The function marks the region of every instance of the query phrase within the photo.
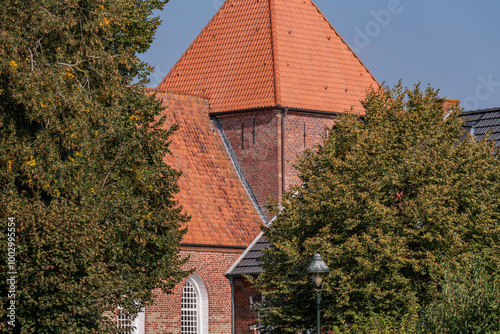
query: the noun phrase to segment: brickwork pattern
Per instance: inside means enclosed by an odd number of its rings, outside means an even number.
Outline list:
[[[281,161],[282,157],[281,152],[282,147],[281,126],[282,110],[268,110],[255,112],[241,113],[217,117],[221,124],[234,152],[255,195],[259,204],[263,206],[267,204],[269,196],[279,201],[283,189],[282,185],[283,179]],[[284,117],[284,141],[285,145],[284,156],[285,164],[284,173],[285,191],[290,185],[299,183],[297,170],[293,167],[297,160],[297,156],[306,148],[310,148],[320,143],[333,124],[335,116],[330,115],[295,112],[288,112]]]
[[[448,112],[458,110],[460,107],[460,100],[454,99],[443,98],[438,100],[438,102],[442,104],[443,110],[445,112],[445,116]]]
[[[216,251],[206,250],[181,250],[181,257],[190,256],[190,260],[184,269],[196,268],[196,272],[202,279],[207,291],[209,302],[209,333],[224,334],[231,334],[231,289],[229,280],[224,276],[227,271],[240,255],[243,250]],[[145,311],[146,321],[146,333],[151,334],[181,334],[181,300],[182,292],[186,279],[175,287],[170,294],[165,294],[158,290],[154,290],[155,298],[155,303],[147,307]]]
[[[221,124],[234,152],[255,195],[258,202],[261,206],[267,203],[268,196],[278,199],[279,194],[279,176],[280,172],[279,163],[279,154],[280,150],[278,138],[280,122],[280,113],[272,110],[267,111],[251,112],[217,117]]]
[[[249,326],[257,320],[257,313],[251,308],[250,301],[250,297],[255,302],[260,302],[259,291],[251,287],[250,283],[242,277],[234,278],[233,284],[235,295],[235,333],[240,334],[250,334],[256,332]]]
[[[261,221],[237,175],[218,133],[209,119],[209,113],[216,114],[260,206],[266,205],[270,196],[279,202],[283,190],[299,181],[293,166],[300,151],[319,143],[327,128],[332,126],[335,116],[323,116],[310,113],[286,112],[281,107],[331,112],[343,112],[353,106],[357,113],[364,113],[360,101],[370,87],[378,88],[378,84],[371,74],[328,22],[311,0],[277,0],[251,1],[227,0],[218,12],[160,84],[157,89],[202,96],[208,99],[180,94],[158,92],[166,111],[169,124],[178,123],[180,129],[172,136],[171,155],[164,160],[184,173],[178,183],[181,190],[177,198],[184,209],[192,218],[183,241],[185,245],[206,245],[247,246],[257,235]],[[206,286],[209,302],[209,333],[229,333],[231,329],[231,285],[224,275],[242,251],[216,251],[210,247],[184,248],[182,256],[192,255],[188,267],[194,267]],[[146,308],[146,333],[181,333],[181,308],[182,282],[168,295],[155,290],[156,304]],[[242,279],[236,282],[236,333],[248,333],[256,315],[250,308],[249,299],[257,293]],[[247,111],[255,108],[268,109],[260,111]],[[229,115],[225,113],[236,110],[240,111]]]
[[[322,142],[328,131],[333,126],[335,116],[316,114],[310,114],[293,112],[289,112],[284,118],[285,130],[285,189],[288,189],[291,185],[295,185],[299,183],[298,172],[294,167],[297,161],[297,156],[303,152],[307,148],[312,148]]]
[[[268,110],[257,112],[240,113],[222,117],[218,117],[221,123],[247,179],[255,194],[260,205],[266,205],[269,195],[279,201],[284,180],[285,190],[291,185],[299,183],[298,172],[294,167],[297,160],[297,156],[307,148],[311,148],[321,143],[327,132],[334,124],[336,115],[329,115],[289,111],[285,114],[283,110],[279,111]],[[257,314],[250,306],[250,297],[254,298],[258,295],[258,291],[250,286],[249,282],[243,278],[234,278],[235,311],[235,333],[242,334],[256,332],[249,326],[257,320]],[[282,158],[282,130],[284,143],[284,178],[283,178],[281,162]]]

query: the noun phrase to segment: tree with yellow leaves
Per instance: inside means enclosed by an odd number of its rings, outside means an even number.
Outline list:
[[[168,291],[187,274],[180,269],[184,261],[179,258],[178,245],[183,234],[180,227],[187,219],[173,197],[178,190],[177,183],[178,173],[162,161],[168,152],[169,137],[174,128],[166,127],[160,116],[161,105],[143,89],[150,68],[136,56],[148,49],[159,21],[151,15],[153,10],[163,8],[164,0],[5,0],[0,7],[0,195],[0,223],[2,236],[12,228],[12,237],[0,239],[0,249],[5,253],[10,246],[15,246],[14,265],[4,256],[0,259],[1,331],[23,333],[111,333],[117,330],[110,316],[119,305],[133,315],[152,299],[152,289],[159,288]],[[9,290],[12,267],[15,271],[15,296],[4,293]],[[10,324],[7,316],[13,300],[15,308],[15,320]]]

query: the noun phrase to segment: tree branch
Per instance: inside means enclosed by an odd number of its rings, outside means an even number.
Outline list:
[[[39,46],[41,50],[41,39],[43,38],[39,38],[38,40],[31,45],[28,49],[28,50],[30,53],[30,62],[32,72],[34,69],[34,56],[33,52],[37,53],[36,52]],[[32,51],[32,48],[34,48],[34,51]]]
[[[42,5],[42,7],[49,15],[50,16],[57,19],[60,19],[60,17],[57,17],[59,16],[53,14],[44,7]]]
[[[74,64],[69,64],[61,62],[58,62],[58,64],[63,66],[72,67],[76,66],[81,63],[85,62],[87,60],[82,60],[80,61],[79,61]]]
[[[65,95],[63,95],[59,92],[57,92],[57,95],[61,96],[64,100],[65,102],[69,102],[68,101],[64,96]]]
[[[105,177],[102,184],[101,189],[101,190],[104,189],[107,180],[111,173],[115,167],[116,162],[120,156],[121,154],[121,152],[119,152],[115,158]]]

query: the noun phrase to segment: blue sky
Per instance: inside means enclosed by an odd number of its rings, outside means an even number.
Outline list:
[[[500,0],[313,0],[333,26],[357,54],[378,81],[392,85],[402,78],[404,86],[410,86],[420,81],[424,85],[430,84],[435,88],[439,88],[441,97],[460,99],[465,110],[500,107]],[[151,79],[150,87],[155,87],[168,72],[220,7],[222,0],[171,0],[159,14],[163,21],[157,32],[155,40],[149,51],[141,55],[141,59],[156,67]]]

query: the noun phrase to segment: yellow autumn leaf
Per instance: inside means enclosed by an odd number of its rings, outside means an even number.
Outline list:
[[[72,73],[72,69],[68,67],[63,74],[63,79],[66,80],[70,80],[74,78],[76,76]]]

